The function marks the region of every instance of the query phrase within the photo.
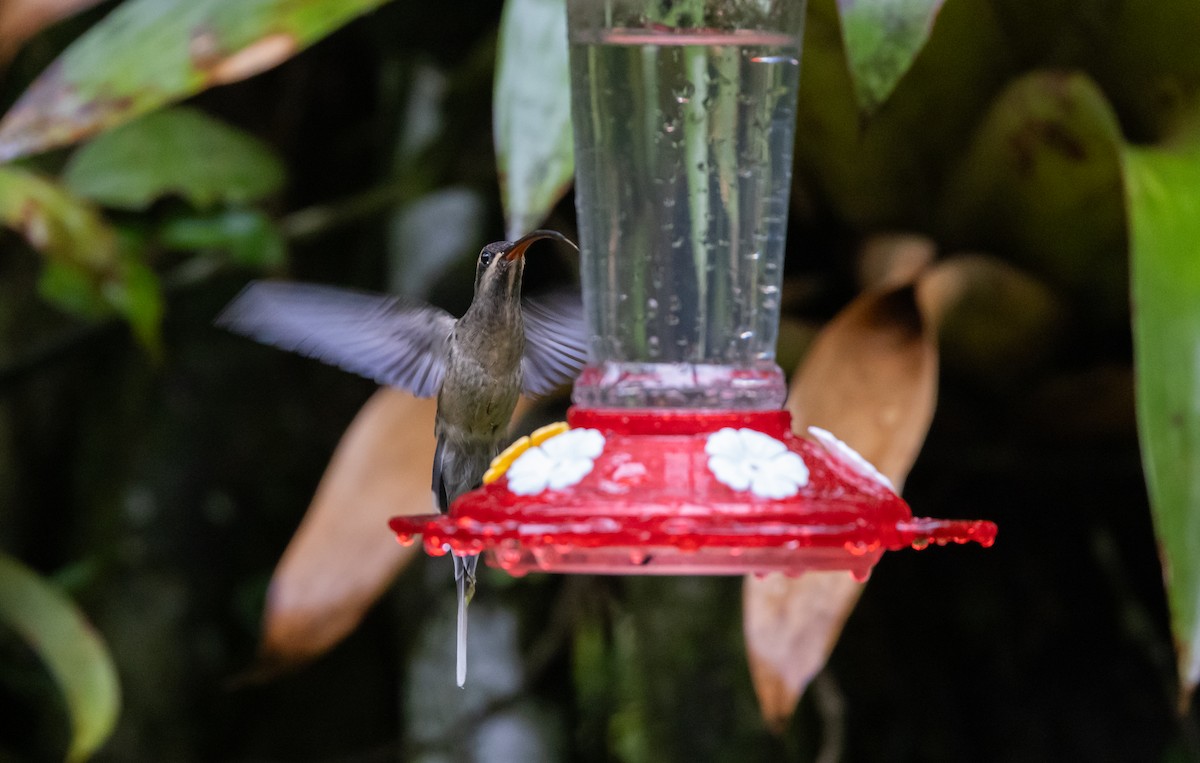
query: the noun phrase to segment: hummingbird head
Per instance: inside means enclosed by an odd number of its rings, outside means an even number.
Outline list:
[[[505,241],[490,243],[481,250],[478,260],[475,289],[476,299],[482,298],[515,304],[520,296],[521,278],[523,272],[525,251],[536,241],[549,238],[563,242],[577,249],[574,243],[561,234],[551,230],[535,230],[512,242]]]

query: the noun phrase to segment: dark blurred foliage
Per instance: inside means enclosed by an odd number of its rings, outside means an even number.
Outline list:
[[[1200,760],[1198,712],[1176,716],[1174,666],[1161,578],[1135,436],[1128,334],[1067,321],[1055,353],[1002,385],[947,358],[935,423],[905,493],[920,515],[988,517],[1002,527],[998,545],[890,554],[880,563],[831,660],[783,736],[771,736],[759,718],[741,644],[740,581],[731,579],[484,578],[472,639],[500,644],[473,661],[472,685],[458,693],[442,644],[451,591],[446,560],[418,560],[349,639],[312,664],[265,684],[238,680],[253,663],[266,581],[307,505],[338,437],[374,387],[349,375],[220,333],[210,321],[253,273],[225,266],[199,279],[168,280],[162,359],[156,363],[117,321],[86,324],[60,314],[37,298],[38,259],[14,235],[0,233],[0,547],[65,585],[109,641],[125,692],[121,721],[101,760],[811,760],[839,748],[847,761]],[[503,231],[491,143],[491,87],[499,4],[474,0],[439,5],[394,2],[274,70],[194,98],[195,105],[261,137],[283,154],[291,180],[270,211],[280,220],[315,205],[348,214],[345,223],[292,239],[286,272],[297,279],[385,290],[392,276],[387,220],[396,205],[451,185],[469,187],[486,199],[483,227],[490,241]],[[790,237],[789,276],[800,286],[791,317],[822,321],[854,295],[854,252],[879,221],[860,224],[810,189],[798,199]],[[7,636],[0,641],[0,760],[50,760],[64,749],[65,723],[52,687],[27,648]],[[416,157],[398,157],[418,76],[432,70],[446,82],[440,132]],[[0,86],[5,107],[69,40],[104,14],[103,6],[38,37],[14,63]],[[1011,11],[1004,23],[1039,30],[1043,43],[1021,34],[1015,70],[1079,59],[1052,28]],[[470,249],[431,286],[430,299],[457,310],[469,301]],[[344,206],[381,186],[388,203]],[[571,198],[556,209],[554,224],[570,229]],[[1009,78],[1005,73],[978,97],[984,105]],[[572,268],[560,263],[545,281],[569,279]],[[38,160],[53,168],[62,154]]]

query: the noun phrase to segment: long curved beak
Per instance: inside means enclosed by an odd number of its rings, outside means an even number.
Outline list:
[[[534,242],[544,239],[552,239],[567,244],[578,251],[576,244],[562,234],[551,230],[538,229],[529,233],[514,242],[504,256],[510,261],[523,257],[525,252]]]

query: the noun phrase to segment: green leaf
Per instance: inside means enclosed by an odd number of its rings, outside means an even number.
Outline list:
[[[954,247],[981,248],[1010,257],[1025,268],[1075,296],[1089,316],[1124,323],[1127,285],[1126,248],[1119,151],[1121,137],[1119,127],[1106,98],[1086,75],[1040,71],[1016,80],[996,99],[944,189],[938,226],[942,239]]]
[[[94,753],[109,736],[117,720],[120,704],[120,689],[115,667],[104,642],[69,598],[56,587],[10,557],[0,555],[0,623],[16,632],[43,659],[64,697],[72,725],[72,738],[67,758],[70,762],[84,760]]]
[[[362,13],[383,4],[387,0],[128,0],[75,42],[26,91],[0,123],[0,162],[69,144],[207,88],[244,79],[279,64]]]
[[[98,319],[104,317],[110,311],[90,274],[70,264],[53,261],[48,261],[45,266],[38,280],[38,292],[44,300],[73,315],[90,319]]]
[[[134,241],[124,241],[91,204],[74,196],[52,181],[34,173],[12,167],[0,167],[0,224],[13,229],[46,258],[46,265],[39,287],[43,297],[67,311],[84,317],[95,318],[115,311],[127,319],[141,342],[152,351],[157,347],[162,303],[157,277],[140,261],[140,249]]]
[[[847,59],[855,85],[859,107],[863,112],[872,113],[885,101],[908,70],[930,34],[936,17],[945,0],[838,0]]]
[[[209,250],[223,250],[233,264],[256,269],[273,269],[283,265],[286,258],[287,244],[275,223],[260,210],[230,209],[212,215],[179,217],[169,221],[159,230],[159,241],[169,249],[198,251]]]
[[[571,125],[566,11],[566,0],[508,0],[505,4],[500,27],[500,39],[494,95],[494,134],[508,239],[513,239],[538,226],[570,186],[574,171],[573,140]]]
[[[268,145],[195,109],[181,107],[152,113],[98,137],[75,153],[66,167],[62,180],[72,192],[106,206],[129,210],[143,210],[160,197],[175,194],[201,209],[221,204],[241,204],[257,201],[278,191],[284,180],[284,167]]]
[[[42,252],[49,260],[72,265],[101,278],[117,268],[117,236],[93,206],[75,197],[54,182],[35,173],[11,167],[0,167],[0,223],[20,233],[32,247]]]
[[[153,354],[157,356],[160,350],[160,330],[164,307],[164,300],[159,279],[152,269],[134,257],[128,256],[124,259],[121,278],[104,283],[103,294],[106,302],[125,318],[139,342]]]
[[[1126,148],[1123,154],[1130,232],[1138,428],[1176,647],[1182,706],[1200,682],[1200,397],[1196,393],[1200,383],[1200,257],[1200,145],[1182,149]]]

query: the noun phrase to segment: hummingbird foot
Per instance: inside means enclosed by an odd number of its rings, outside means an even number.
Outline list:
[[[463,557],[456,557],[456,561],[461,561],[462,569],[462,574],[465,578],[466,582],[466,600],[468,604],[473,598],[476,590],[478,555],[472,555]]]

